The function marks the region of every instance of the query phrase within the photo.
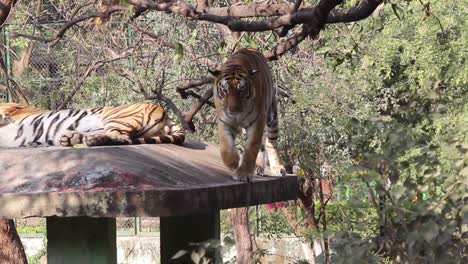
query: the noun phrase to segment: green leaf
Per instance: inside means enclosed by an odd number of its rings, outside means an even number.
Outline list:
[[[193,29],[191,36],[193,39],[197,38],[198,34],[198,30],[196,28],[194,31]]]
[[[179,62],[180,62],[180,61],[184,55],[184,51],[183,46],[181,43],[177,43],[175,49],[174,54],[175,52],[174,57],[174,61]]]
[[[255,40],[248,35],[245,35],[244,40],[245,38],[245,40],[248,44],[249,46],[253,48],[257,48],[257,44],[256,44]]]

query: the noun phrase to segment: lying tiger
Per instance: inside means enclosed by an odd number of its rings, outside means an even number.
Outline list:
[[[223,65],[219,71],[210,71],[215,78],[214,99],[218,120],[218,130],[220,142],[222,160],[227,167],[235,171],[234,179],[240,181],[250,181],[255,172],[256,160],[261,144],[264,143],[271,171],[278,176],[285,176],[286,172],[279,158],[276,147],[278,135],[277,104],[275,95],[276,91],[273,84],[272,75],[266,60],[261,53],[253,49],[240,49]],[[241,129],[245,129],[247,134],[242,157],[240,158],[235,146],[235,139]],[[262,170],[265,164],[263,159]],[[264,133],[266,125],[266,133]]]
[[[82,144],[89,146],[141,144],[151,144],[170,143],[180,145],[185,141],[185,131],[169,119],[162,105],[141,103],[117,106],[100,107],[92,109],[78,110],[69,109],[57,111],[53,111],[12,103],[0,103],[0,147],[26,147],[49,146],[71,146]]]

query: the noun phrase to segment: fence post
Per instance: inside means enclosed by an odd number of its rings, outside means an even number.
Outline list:
[[[4,59],[7,72],[8,76],[12,75],[11,74],[11,66],[10,47],[10,41],[8,35],[8,29],[7,31],[8,26],[6,25],[4,25],[3,30],[3,40],[5,48],[5,57]],[[7,102],[11,102],[12,100],[12,96],[9,90],[7,88],[6,96],[7,94],[6,100]],[[6,80],[7,82],[9,81],[7,80]]]
[[[141,221],[140,217],[134,217],[134,235],[139,235],[141,232]]]
[[[255,209],[256,213],[256,237],[258,237],[260,232],[261,224],[261,210],[259,209],[259,205],[256,205]]]

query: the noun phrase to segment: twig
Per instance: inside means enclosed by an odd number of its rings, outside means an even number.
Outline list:
[[[180,94],[183,99],[185,99],[189,96],[188,95],[186,92],[186,90],[208,84],[213,82],[213,78],[211,77],[204,77],[203,79],[191,80],[190,79],[187,83],[180,85],[176,87],[176,91]]]
[[[292,25],[288,25],[284,26],[279,34],[279,37],[283,37],[286,36],[290,29],[291,30],[294,26]],[[297,12],[302,3],[302,0],[296,0],[294,7],[291,13],[291,14]]]
[[[209,101],[209,100],[213,95],[213,89],[209,88],[208,88],[201,98],[199,98],[197,102],[190,111],[183,114],[183,118],[185,122],[189,124],[191,132],[192,131],[196,131],[195,127],[193,123],[193,118],[197,112],[201,109],[203,105],[207,103],[212,106],[215,107]]]
[[[185,130],[189,131],[193,131],[192,128],[193,124],[187,123],[185,119],[184,120],[184,115],[175,104],[171,99],[165,96],[161,93],[157,93],[149,96],[145,96],[146,101],[147,100],[158,100],[163,101],[166,105],[166,106],[170,108],[179,119],[182,126]]]
[[[56,109],[56,110],[60,110],[64,109],[67,104],[72,100],[74,96],[82,86],[83,84],[90,74],[108,63],[123,59],[128,57],[133,53],[133,49],[129,49],[121,54],[119,56],[108,59],[95,61],[90,65],[88,67],[84,74],[83,73],[73,87],[72,91],[68,96]]]
[[[112,14],[118,12],[123,12],[127,10],[126,7],[115,5],[110,7],[104,12],[95,12],[87,14],[84,14],[65,23],[53,37],[49,38],[40,37],[36,36],[32,36],[27,34],[17,33],[13,33],[9,35],[12,37],[23,37],[34,40],[49,43],[50,46],[55,46],[62,38],[68,29],[80,22],[87,20],[91,18],[97,18],[95,17],[106,18]]]
[[[142,28],[138,26],[135,22],[130,22],[130,25],[136,30],[154,39],[159,42],[163,45],[170,48],[174,49],[177,48],[175,44],[166,40],[162,35],[158,35],[153,32],[150,31]],[[217,63],[209,59],[209,58],[197,56],[192,49],[185,46],[184,45],[184,50],[185,54],[189,55],[193,60],[196,60],[208,66],[209,67],[213,68],[217,67]]]

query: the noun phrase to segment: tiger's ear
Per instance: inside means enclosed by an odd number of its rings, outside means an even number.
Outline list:
[[[217,70],[213,70],[209,69],[208,70],[212,76],[213,74],[214,77],[218,77],[221,72],[222,71]]]
[[[252,76],[259,72],[259,70],[255,69],[254,69],[250,71],[250,76]]]

